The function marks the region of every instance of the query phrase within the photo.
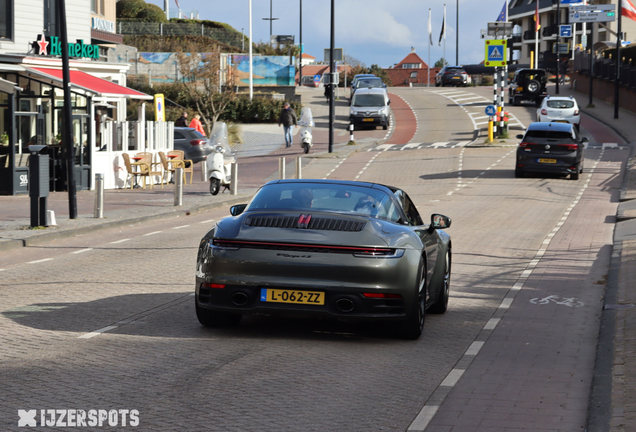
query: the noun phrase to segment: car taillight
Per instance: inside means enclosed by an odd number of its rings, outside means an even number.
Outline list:
[[[363,293],[363,296],[367,298],[379,298],[394,299],[398,299],[402,298],[402,296],[398,294],[377,293]]]
[[[204,283],[201,286],[201,288],[208,288],[217,289],[221,289],[225,288],[226,285],[222,284]]]
[[[208,141],[201,139],[197,139],[199,140],[192,140],[191,139],[190,144],[194,146],[199,145],[206,145],[204,144]]]
[[[575,110],[574,112],[574,116],[576,116],[580,115],[580,114],[579,110]]]
[[[532,143],[526,142],[522,142],[517,145],[521,148],[525,148],[529,145],[534,144]]]
[[[577,150],[578,148],[578,144],[574,143],[570,144],[567,144],[563,145],[561,145],[569,150]]]
[[[445,74],[452,74],[454,73],[450,71],[446,71],[448,72],[445,72]]]
[[[548,114],[546,109],[542,109],[541,111],[541,115],[546,115]]]
[[[461,72],[462,75],[466,75],[468,73],[464,71]]]

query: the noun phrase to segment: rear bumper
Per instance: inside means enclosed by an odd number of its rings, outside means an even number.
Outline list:
[[[350,115],[350,123],[356,125],[373,125],[388,126],[388,118],[386,115],[378,116],[372,116]]]
[[[539,172],[561,174],[571,174],[576,172],[579,168],[581,160],[581,157],[577,155],[561,155],[557,156],[553,155],[546,155],[531,153],[533,154],[518,154],[517,157],[516,168],[524,172]],[[556,160],[556,163],[549,163],[539,162],[539,159],[551,159]]]

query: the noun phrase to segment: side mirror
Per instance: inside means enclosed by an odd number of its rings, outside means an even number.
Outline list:
[[[586,143],[589,142],[589,138],[587,137],[582,137],[581,140],[582,143]]]
[[[237,216],[241,214],[245,209],[247,205],[248,204],[237,204],[239,205],[235,205],[230,208],[230,212],[232,216]]]
[[[431,228],[436,229],[442,229],[449,228],[451,225],[451,220],[449,217],[439,214],[432,214],[431,217]]]
[[[515,138],[519,139],[523,139],[524,135],[520,134],[519,134],[515,136],[517,137]]]
[[[387,103],[387,105],[390,105],[391,104],[391,100],[389,99]]]

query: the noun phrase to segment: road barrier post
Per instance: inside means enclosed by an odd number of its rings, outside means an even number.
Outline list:
[[[300,157],[299,156],[296,160],[296,178],[298,179],[302,179],[302,158]]]
[[[279,160],[279,179],[285,179],[285,157],[280,157]]]
[[[179,167],[175,169],[175,179],[174,177],[175,187],[174,206],[183,206],[183,168]]]
[[[104,174],[96,173],[95,176],[95,191],[94,214],[94,218],[104,218],[103,212],[104,200]]]
[[[238,163],[234,161],[231,165],[231,173],[230,194],[232,195],[237,195],[238,187]]]
[[[493,120],[491,116],[488,123],[488,140],[489,142],[493,142],[494,138],[493,133],[494,133],[493,128]]]
[[[200,165],[201,167],[201,181],[205,182],[208,181],[207,174],[207,160],[203,160]]]

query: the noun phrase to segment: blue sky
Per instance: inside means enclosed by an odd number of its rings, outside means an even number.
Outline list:
[[[346,53],[368,65],[377,64],[383,67],[389,67],[403,59],[413,46],[424,62],[428,62],[428,9],[432,14],[433,44],[430,48],[430,59],[432,64],[443,56],[444,50],[438,43],[443,18],[444,0],[439,0],[335,0],[335,47],[346,49]],[[455,64],[456,52],[456,12],[459,5],[459,64],[480,63],[484,57],[484,43],[479,31],[486,28],[489,21],[495,21],[503,6],[505,0],[451,0],[446,3],[447,18],[446,25],[446,57],[450,64]],[[303,41],[305,52],[322,60],[324,49],[330,47],[330,12],[331,2],[327,0],[303,0]],[[239,31],[244,28],[247,35],[249,21],[248,0],[220,1],[178,0],[183,13],[198,12],[200,19],[207,19],[227,23]],[[295,35],[298,43],[300,0],[272,0],[273,18],[280,18],[273,22],[273,34],[286,35]],[[253,30],[253,41],[269,41],[269,22],[262,19],[270,17],[270,0],[252,0]],[[175,0],[170,0],[171,16],[178,11]],[[163,8],[164,0],[145,0]]]

